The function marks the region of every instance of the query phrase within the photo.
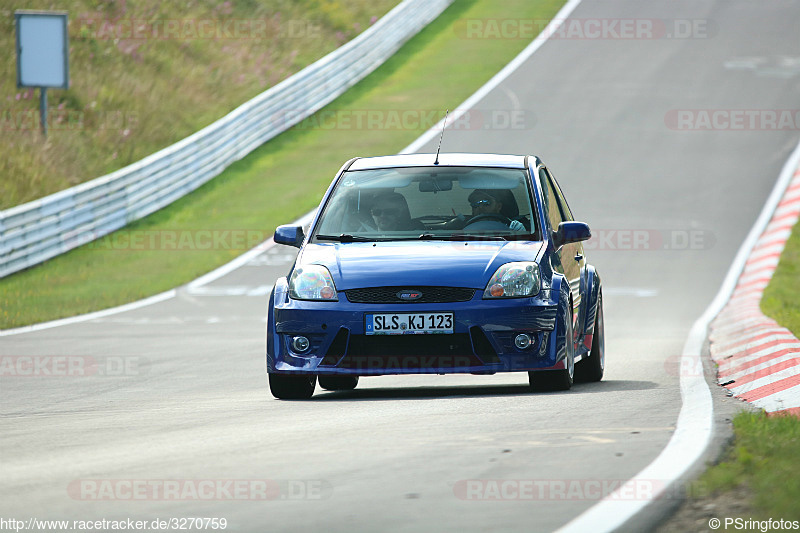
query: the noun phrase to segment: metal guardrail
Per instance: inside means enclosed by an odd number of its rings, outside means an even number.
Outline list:
[[[112,173],[60,192],[0,212],[0,278],[37,264],[110,233],[167,205],[199,187],[265,142],[311,115],[332,101],[383,63],[405,42],[438,16],[453,0],[404,0],[362,34],[323,58],[239,107],[221,119],[173,145]]]

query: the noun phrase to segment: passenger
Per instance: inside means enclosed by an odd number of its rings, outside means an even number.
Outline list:
[[[407,202],[405,198],[402,194],[395,192],[388,192],[379,195],[375,198],[371,213],[374,221],[379,230],[385,231],[404,230],[423,230],[427,228],[421,222],[412,220]]]

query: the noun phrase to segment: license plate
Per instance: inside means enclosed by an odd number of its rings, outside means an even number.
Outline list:
[[[453,313],[436,313],[394,313],[366,314],[365,319],[365,331],[367,335],[384,334],[431,334],[435,333],[452,334],[454,322]]]

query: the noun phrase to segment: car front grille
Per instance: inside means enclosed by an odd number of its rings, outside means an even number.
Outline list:
[[[348,300],[353,303],[383,304],[388,303],[445,303],[470,301],[473,297],[476,289],[468,288],[429,286],[410,287],[396,286],[394,287],[383,287],[352,289],[344,291]],[[405,299],[398,295],[404,292],[409,293],[417,292],[422,295],[415,299]]]
[[[486,364],[499,364],[500,360],[483,332],[477,327],[472,327],[469,334],[368,335],[352,335],[344,328],[340,329],[319,366],[356,370],[405,369],[418,369],[431,372],[444,371],[450,368],[482,366]]]
[[[416,368],[432,370],[484,365],[483,361],[474,354],[468,334],[433,334],[429,335],[351,335],[349,347],[346,354],[337,367],[358,370],[395,368],[400,369],[409,369]]]

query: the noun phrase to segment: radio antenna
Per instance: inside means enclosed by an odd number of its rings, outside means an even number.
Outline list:
[[[434,165],[438,165],[439,164],[439,160],[438,160],[441,147],[442,140],[446,125],[447,118],[449,113],[449,109],[447,110],[446,111],[446,115],[444,119],[442,130],[440,137],[439,144],[437,149],[436,158],[434,164]]]

